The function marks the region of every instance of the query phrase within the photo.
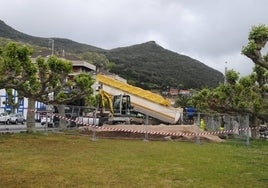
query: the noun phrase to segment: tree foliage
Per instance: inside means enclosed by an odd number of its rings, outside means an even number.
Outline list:
[[[58,58],[55,56],[51,56],[47,59],[38,57],[34,63],[30,58],[30,55],[32,51],[29,47],[19,45],[15,43],[8,43],[6,47],[2,51],[0,58],[0,88],[9,88],[17,90],[24,97],[28,98],[29,102],[28,108],[34,109],[34,102],[39,101],[48,104],[55,104],[53,105],[64,104],[82,98],[93,93],[92,92],[91,86],[94,82],[89,74],[80,74],[76,76],[71,80],[67,79],[72,70],[72,63]],[[30,109],[27,114],[27,124],[29,133],[32,132],[34,128],[33,121],[34,123],[34,114]]]
[[[109,60],[107,59],[105,55],[95,52],[86,52],[82,54],[83,61],[84,60],[85,60],[92,64],[93,64],[98,68],[102,69],[102,68],[106,67],[109,62]]]
[[[175,107],[178,107],[185,108],[189,106],[192,106],[191,101],[191,96],[189,95],[179,95],[176,100],[175,103]]]
[[[236,79],[238,74],[232,70],[226,74],[227,80],[226,84],[220,84],[217,88],[213,89],[204,89],[197,94],[193,96],[193,103],[199,110],[204,111],[214,111],[226,113],[248,113],[253,115],[257,115],[265,111],[265,106],[261,105],[263,103],[263,99],[260,92],[258,85],[254,76],[250,76],[239,78],[241,79]]]
[[[251,59],[255,64],[255,66],[251,75],[239,78],[239,74],[233,70],[227,71],[226,76],[226,84],[220,84],[217,88],[213,89],[203,89],[197,94],[193,96],[193,102],[198,109],[202,111],[214,111],[228,113],[246,113],[251,115],[251,117],[257,117],[268,121],[268,112],[267,114],[268,103],[267,97],[268,85],[267,81],[268,75],[267,68],[268,70],[268,53],[262,54],[268,39],[268,28],[264,25],[260,25],[258,26],[254,26],[249,34],[249,41],[247,45],[242,48],[242,53]]]
[[[267,52],[263,54],[261,50],[264,48],[268,40],[268,27],[264,25],[261,25],[257,26],[253,26],[248,38],[249,41],[246,47],[245,45],[242,50],[242,54],[246,55],[249,58],[257,65],[261,65],[259,66],[266,68],[264,69],[268,69],[268,54]]]

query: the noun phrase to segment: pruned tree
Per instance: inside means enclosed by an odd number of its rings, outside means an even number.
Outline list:
[[[267,110],[268,104],[268,97],[267,93],[268,91],[268,59],[268,52],[266,47],[268,40],[268,27],[262,24],[257,26],[253,26],[249,34],[248,40],[248,44],[242,48],[242,53],[252,60],[255,65],[254,70],[255,74],[254,75],[255,78],[259,88],[259,92],[262,98],[262,102],[261,105],[264,110],[261,111],[261,114],[267,122],[268,118],[268,114]]]
[[[242,48],[242,53],[252,60],[255,64],[265,68],[266,69],[268,69],[268,52],[264,53],[262,51],[266,45],[266,44],[268,40],[268,27],[264,25],[261,25],[257,26],[253,26],[249,34],[248,40],[249,40],[248,44]]]
[[[0,88],[12,88],[20,92],[20,94],[29,99],[28,100],[27,127],[27,132],[34,132],[35,130],[34,114],[35,102],[38,101],[48,104],[55,105],[59,105],[59,110],[62,115],[64,107],[61,105],[84,97],[92,94],[91,86],[94,82],[89,74],[84,73],[75,76],[72,80],[68,79],[72,69],[72,63],[58,58],[55,56],[51,56],[47,59],[39,57],[34,63],[30,58],[30,55],[32,51],[29,47],[20,45],[13,43],[9,43],[1,53],[0,62]],[[64,128],[64,124],[62,120],[59,127]],[[50,95],[54,97],[47,97]]]
[[[220,112],[229,113],[246,113],[251,115],[252,119],[259,118],[268,121],[268,115],[267,111],[268,105],[268,96],[267,94],[268,90],[268,86],[267,82],[268,78],[268,53],[263,51],[268,40],[268,28],[264,25],[260,25],[258,26],[254,26],[249,34],[249,40],[248,45],[243,47],[242,53],[251,59],[255,64],[255,66],[251,75],[239,78],[239,73],[233,70],[229,70],[226,74],[226,84],[220,84],[217,88],[213,89],[204,89],[193,97],[193,102],[198,109],[204,110],[208,111],[209,110]]]
[[[231,70],[226,73],[227,80],[227,84],[220,84],[217,88],[209,90],[210,89],[204,89],[197,94],[193,96],[193,102],[197,108],[204,111],[208,111],[210,110],[219,112],[230,113],[241,113],[258,114],[262,109],[260,105],[262,100],[259,90],[258,86],[255,81],[254,77],[250,76],[239,78],[237,77],[238,73],[232,70]]]

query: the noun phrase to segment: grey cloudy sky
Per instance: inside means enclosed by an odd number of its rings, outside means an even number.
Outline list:
[[[246,45],[249,32],[252,26],[262,24],[268,25],[268,0],[0,0],[0,19],[15,29],[30,35],[41,37],[54,37],[67,38],[79,42],[88,44],[106,49],[128,46],[153,40],[165,48],[181,54],[184,54],[196,59],[213,68],[223,72],[226,65],[230,69],[240,72],[241,77],[252,72],[253,63],[246,57],[241,54],[242,46]]]

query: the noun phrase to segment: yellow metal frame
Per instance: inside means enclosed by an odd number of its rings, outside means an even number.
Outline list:
[[[165,106],[169,106],[170,105],[170,101],[157,94],[151,92],[128,84],[114,79],[104,75],[100,74],[99,73],[96,77],[96,80],[102,83],[116,88],[129,93],[133,94],[151,101]]]

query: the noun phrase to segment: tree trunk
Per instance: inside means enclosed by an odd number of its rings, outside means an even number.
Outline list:
[[[26,123],[27,121],[27,131],[28,133],[32,133],[36,132],[35,123],[35,100],[30,98],[28,100],[28,106],[27,119]]]
[[[255,128],[256,127],[258,126],[258,118],[255,116],[253,116],[253,123],[255,124],[251,125],[252,130],[251,128],[251,135],[253,138],[257,138],[258,134],[257,136],[257,132]]]
[[[65,105],[61,104],[62,105],[57,105],[58,111],[60,115],[60,116],[65,117]],[[67,121],[61,118],[60,119],[59,124],[59,128],[63,130],[67,128]]]

